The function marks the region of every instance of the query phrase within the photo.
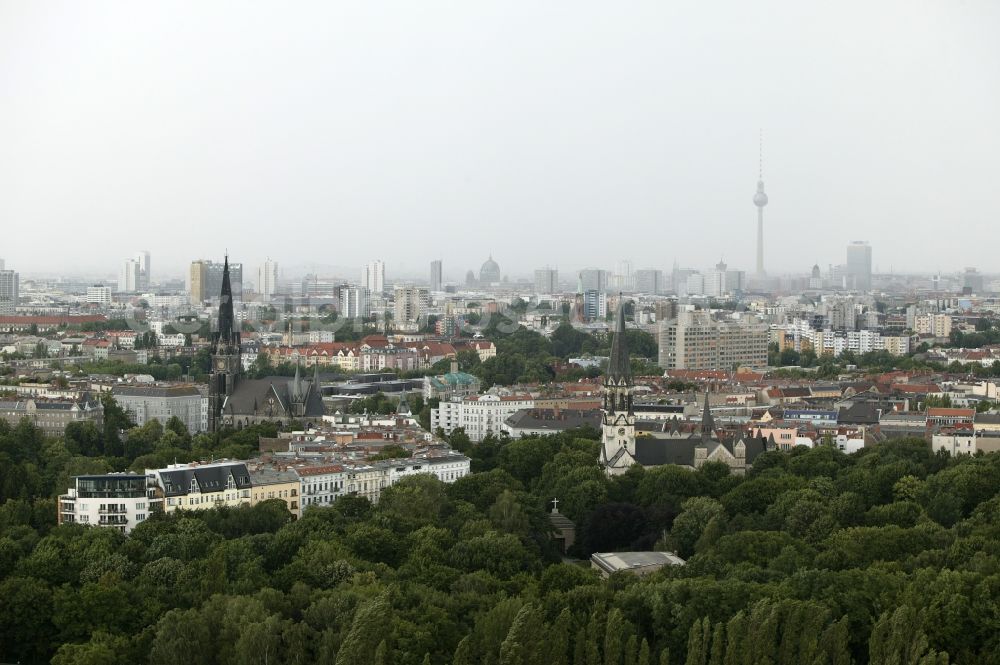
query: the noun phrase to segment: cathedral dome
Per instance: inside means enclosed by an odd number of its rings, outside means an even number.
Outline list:
[[[501,281],[501,272],[500,267],[493,259],[491,255],[487,261],[482,264],[479,274],[479,281],[483,284],[489,284]]]

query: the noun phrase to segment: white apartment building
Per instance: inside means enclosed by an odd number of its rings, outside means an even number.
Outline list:
[[[12,316],[16,314],[16,309],[19,298],[19,275],[16,271],[0,269],[0,315],[5,315]]]
[[[365,265],[362,274],[362,286],[366,288],[370,294],[381,294],[384,292],[385,278],[385,264],[380,259]]]
[[[518,396],[502,397],[495,395],[482,395],[441,402],[437,409],[431,410],[431,429],[435,430],[439,427],[447,434],[458,428],[463,428],[472,441],[481,441],[489,434],[498,435],[503,429],[504,421],[517,410],[534,408],[534,400],[529,396]]]
[[[113,528],[127,533],[146,520],[151,513],[163,510],[163,501],[152,477],[145,475],[118,473],[112,474],[77,476],[72,479],[74,484],[58,501],[57,520],[59,524],[79,524]]]
[[[346,493],[347,472],[344,466],[337,464],[323,464],[310,465],[304,464],[294,466],[290,469],[299,476],[301,485],[301,504],[303,511],[311,506],[329,506],[339,497]]]

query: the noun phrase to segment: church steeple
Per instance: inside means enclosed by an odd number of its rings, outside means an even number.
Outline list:
[[[218,328],[212,339],[212,368],[209,383],[209,430],[213,432],[218,431],[222,425],[224,406],[228,397],[232,395],[241,371],[241,344],[240,332],[235,317],[230,273],[227,254],[224,262],[218,314]]]
[[[713,438],[715,426],[709,403],[709,393],[706,389],[702,416],[701,431],[701,439],[702,443],[707,443]]]
[[[616,325],[612,343],[607,375],[607,382],[617,385],[632,385],[632,378],[628,345],[626,336],[625,317],[625,302],[619,293],[619,305],[616,315]]]
[[[630,466],[636,463],[635,418],[633,404],[633,383],[625,325],[625,300],[620,298],[616,319],[616,329],[613,335],[609,362],[603,386],[602,430],[602,447],[599,461],[609,475],[621,474]]]

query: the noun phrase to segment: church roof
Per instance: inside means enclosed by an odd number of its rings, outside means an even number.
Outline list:
[[[609,381],[619,383],[622,379],[630,386],[632,381],[629,352],[625,331],[625,325],[624,300],[620,300],[616,318],[616,329],[613,337],[607,375]]]
[[[226,399],[223,409],[225,414],[234,416],[255,414],[258,410],[272,408],[275,417],[292,418],[291,407],[295,380],[287,377],[273,376],[259,379],[240,378],[231,394]],[[320,418],[324,413],[322,397],[318,387],[314,390],[312,381],[299,379],[302,392],[305,396],[305,412],[302,417],[311,418]]]

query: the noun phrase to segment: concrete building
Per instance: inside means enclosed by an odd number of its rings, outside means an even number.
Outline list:
[[[141,272],[140,263],[133,259],[127,259],[124,263],[119,277],[118,286],[119,292],[128,293],[136,293],[142,289],[141,280]]]
[[[952,328],[952,317],[947,314],[939,314],[929,313],[916,316],[914,322],[914,331],[919,335],[930,335],[937,338],[949,338]]]
[[[369,292],[367,288],[363,286],[355,286],[346,284],[339,287],[338,291],[338,295],[340,310],[340,316],[347,319],[353,319],[366,318],[370,315]]]
[[[263,265],[259,268],[258,275],[257,291],[263,301],[266,302],[271,300],[277,292],[278,272],[278,263],[267,258]]]
[[[362,272],[361,284],[373,295],[380,295],[384,293],[385,287],[385,263],[381,260],[376,260],[365,265]]]
[[[603,293],[607,292],[608,286],[608,276],[607,271],[595,268],[587,268],[579,272],[578,279],[578,293],[584,293],[587,291],[594,290]]]
[[[442,291],[443,285],[443,265],[442,260],[438,259],[431,262],[430,267],[430,292],[438,292]]]
[[[631,552],[595,553],[591,555],[591,567],[599,572],[604,579],[615,573],[624,572],[638,576],[644,576],[655,572],[666,566],[675,565],[685,565],[685,561],[672,552]]]
[[[139,266],[138,290],[149,290],[151,282],[151,253],[147,250],[142,250],[136,254],[135,259]]]
[[[86,303],[97,305],[101,307],[107,307],[111,305],[112,300],[111,287],[95,285],[87,287],[86,298]]]
[[[859,291],[870,291],[872,286],[872,249],[868,241],[853,241],[847,247],[847,255],[846,270],[847,288]]]
[[[163,510],[163,499],[152,477],[122,472],[122,474],[112,474],[77,476],[72,479],[73,485],[57,501],[57,524],[78,524],[118,529],[127,534],[155,513]]]
[[[741,367],[761,368],[767,366],[767,350],[770,334],[767,324],[739,321],[714,321],[707,311],[679,312],[676,319],[661,324],[659,336],[659,365],[666,370],[686,369],[697,370],[730,370]]]
[[[489,434],[498,435],[504,428],[504,421],[517,410],[534,408],[534,400],[529,396],[518,396],[502,397],[495,395],[483,395],[441,402],[437,409],[431,410],[431,430],[436,431],[439,427],[447,434],[458,428],[463,428],[472,441],[481,441]]]
[[[428,309],[430,300],[429,290],[425,288],[400,285],[396,285],[394,292],[394,321],[400,323],[413,323],[418,322]]]
[[[0,316],[12,316],[16,315],[16,309],[19,299],[19,275],[17,271],[0,269]]]
[[[536,269],[534,273],[535,291],[538,294],[542,294],[546,295],[558,292],[558,270],[554,268],[547,267],[539,269]]]
[[[141,426],[153,419],[158,420],[164,425],[174,416],[180,419],[192,434],[208,430],[208,399],[194,385],[171,385],[163,386],[121,385],[113,387],[112,394],[117,403],[128,412],[137,425]]]
[[[583,316],[586,321],[595,321],[604,320],[607,315],[607,297],[604,291],[593,289],[583,292]]]
[[[635,272],[635,290],[640,293],[652,295],[658,295],[666,292],[666,287],[664,274],[662,270],[650,269],[640,269]]]
[[[459,371],[457,362],[452,361],[450,372],[439,376],[424,376],[423,395],[425,401],[435,398],[445,400],[475,396],[479,393],[481,383],[479,379],[473,375]]]
[[[202,260],[198,260],[191,263],[189,281],[190,301],[194,305],[219,298],[221,291],[225,264]],[[242,263],[228,263],[232,296],[235,301],[242,301]]]

